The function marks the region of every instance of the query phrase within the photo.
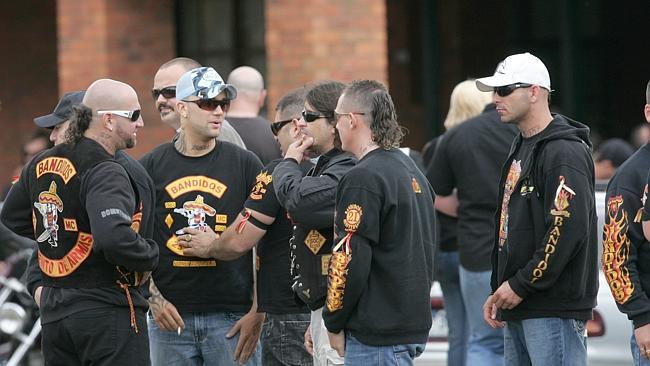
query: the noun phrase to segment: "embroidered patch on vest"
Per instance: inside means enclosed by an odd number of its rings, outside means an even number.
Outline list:
[[[44,159],[37,164],[35,168],[36,170],[36,178],[40,178],[43,174],[50,173],[55,174],[61,177],[66,185],[69,180],[77,174],[76,170],[73,164],[70,160],[66,158],[56,157],[50,157],[45,159]]]
[[[45,274],[51,277],[63,277],[68,275],[78,268],[91,254],[93,243],[93,238],[91,234],[80,232],[76,242],[72,249],[61,259],[51,259],[47,257],[39,250],[38,255],[39,266]]]
[[[307,247],[314,253],[312,254],[317,254],[320,249],[324,244],[326,242],[326,238],[316,230],[310,230],[309,234],[305,238],[304,242]]]
[[[42,191],[38,196],[38,201],[33,204],[35,208],[39,211],[42,216],[43,224],[45,231],[38,236],[37,240],[39,242],[47,241],[52,247],[58,247],[58,213],[63,211],[63,203],[61,199],[57,194],[57,185],[53,180],[49,187],[48,191]]]

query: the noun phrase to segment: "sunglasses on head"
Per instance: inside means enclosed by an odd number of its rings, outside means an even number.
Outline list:
[[[307,123],[313,122],[318,119],[321,118],[331,118],[331,116],[327,116],[323,115],[318,112],[306,110],[301,111],[301,115]]]
[[[113,114],[127,118],[133,122],[137,121],[139,119],[141,110],[131,110],[133,111],[125,110],[100,110],[96,113],[100,115],[107,114]]]
[[[271,126],[271,130],[274,136],[277,136],[279,132],[284,126],[293,121],[293,119],[287,119],[289,120],[284,120],[271,123],[270,128]]]
[[[520,83],[514,83],[516,84],[505,85],[507,86],[495,87],[494,89],[494,93],[501,97],[505,97],[513,93],[515,89],[522,88],[528,88],[532,86],[532,84]]]
[[[173,86],[169,86],[171,87],[167,87],[160,89],[152,89],[151,93],[153,100],[157,100],[160,95],[167,99],[175,98],[176,92],[175,94],[175,89],[177,89]]]
[[[228,111],[230,106],[231,100],[229,99],[218,100],[216,99],[201,99],[197,100],[184,101],[187,102],[195,103],[200,109],[213,112],[217,107],[221,107],[221,108],[224,113]]]

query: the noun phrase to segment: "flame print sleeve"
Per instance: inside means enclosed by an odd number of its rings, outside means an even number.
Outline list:
[[[328,270],[328,286],[326,302],[323,312],[323,316],[326,326],[330,332],[336,333],[344,329],[360,298],[368,282],[372,257],[373,238],[379,230],[379,201],[376,195],[363,189],[342,187],[337,198],[335,225],[335,242]]]
[[[640,221],[635,219],[638,212],[640,212],[645,194],[641,197],[631,191],[614,186],[610,186],[607,193],[605,221],[602,234],[602,247],[603,251],[601,265],[611,292],[620,311],[628,315],[636,327],[650,323],[650,301],[641,285],[639,268],[638,264],[641,247],[650,245],[643,237],[643,233]]]

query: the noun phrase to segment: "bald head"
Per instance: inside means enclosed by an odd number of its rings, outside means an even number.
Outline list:
[[[263,78],[259,71],[249,66],[242,66],[233,70],[228,77],[227,83],[235,86],[238,92],[237,98],[232,101],[228,115],[230,117],[253,117],[257,116],[264,103],[266,96],[266,91],[264,88],[264,83]]]
[[[262,75],[255,69],[249,66],[242,66],[233,70],[228,77],[227,83],[235,86],[239,92],[245,91],[249,91],[259,93],[264,89],[264,84]]]
[[[89,107],[94,111],[101,110],[131,110],[140,109],[136,92],[131,86],[125,83],[110,79],[101,79],[92,83],[88,88],[83,99],[82,103]]]

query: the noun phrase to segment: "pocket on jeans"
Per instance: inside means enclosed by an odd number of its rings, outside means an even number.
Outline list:
[[[586,325],[587,321],[581,320],[571,319],[574,329],[578,335],[582,337],[586,337]]]
[[[236,312],[225,312],[224,314],[224,318],[228,321],[235,323],[241,319],[245,314],[246,313]]]

